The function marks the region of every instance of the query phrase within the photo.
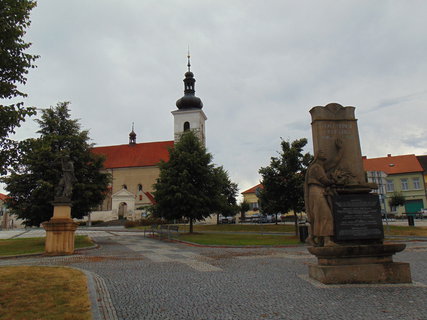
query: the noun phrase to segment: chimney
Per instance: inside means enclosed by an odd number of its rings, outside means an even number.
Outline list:
[[[387,157],[391,157],[391,154],[387,154]]]

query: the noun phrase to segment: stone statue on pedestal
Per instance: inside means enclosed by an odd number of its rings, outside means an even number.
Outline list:
[[[310,225],[307,241],[310,245],[307,250],[318,258],[318,264],[309,264],[309,274],[311,278],[326,284],[363,283],[411,283],[409,263],[393,262],[392,255],[405,249],[405,244],[383,243],[384,235],[378,196],[369,192],[378,186],[367,182],[363,166],[357,123],[354,113],[355,107],[344,107],[334,102],[322,107],[318,106],[311,109],[312,123],[313,146],[315,157],[306,172],[304,193],[307,218]]]
[[[55,198],[54,202],[58,202],[67,203],[71,202],[73,186],[77,180],[74,174],[74,166],[72,161],[68,159],[61,159],[62,167],[62,176],[55,191]]]

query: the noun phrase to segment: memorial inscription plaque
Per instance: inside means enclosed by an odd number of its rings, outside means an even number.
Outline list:
[[[368,194],[352,194],[348,195],[340,195],[334,196],[332,201],[333,206],[335,241],[362,240],[383,240],[384,235],[379,200],[378,195]]]

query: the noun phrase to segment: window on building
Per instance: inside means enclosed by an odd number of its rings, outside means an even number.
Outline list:
[[[122,187],[123,189],[127,189],[127,185],[125,184],[123,184]]]
[[[394,192],[394,185],[393,180],[386,180],[386,188],[387,192]]]
[[[187,120],[184,124],[184,131],[188,131],[190,128],[190,124]]]
[[[414,189],[418,189],[422,188],[420,186],[420,179],[418,178],[413,178],[413,185]]]
[[[402,190],[405,191],[409,189],[408,186],[408,179],[401,179],[401,182]]]
[[[397,212],[397,207],[395,206],[391,206],[390,210],[391,208],[391,212]]]
[[[143,191],[143,189],[142,184],[138,184],[138,191]]]
[[[251,202],[253,203],[249,203],[249,206],[250,210],[254,210],[255,211],[259,209],[259,207],[258,202]]]

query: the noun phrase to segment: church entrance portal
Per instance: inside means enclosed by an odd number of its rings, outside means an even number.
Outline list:
[[[123,220],[125,218],[127,211],[127,204],[124,202],[123,202],[119,204],[118,213],[118,218],[119,220]]]

